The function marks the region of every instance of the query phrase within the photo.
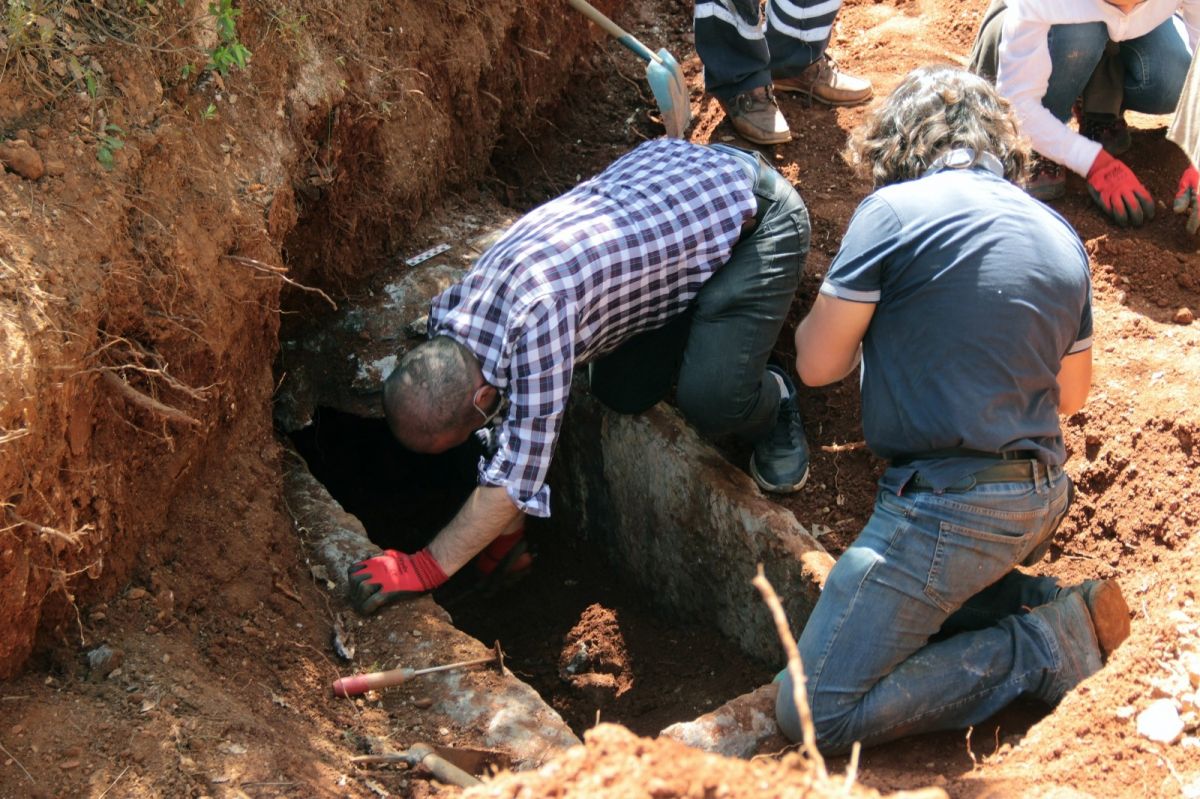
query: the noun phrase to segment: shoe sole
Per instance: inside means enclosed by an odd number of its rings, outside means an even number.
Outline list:
[[[1110,581],[1105,581],[1096,588],[1089,603],[1086,596],[1083,597],[1091,615],[1099,646],[1105,659],[1128,637],[1130,630],[1129,609],[1117,583]]]
[[[796,492],[804,486],[810,474],[810,468],[807,468],[799,481],[791,485],[778,485],[770,483],[763,478],[759,473],[757,469],[752,454],[751,458],[749,471],[756,484],[763,490],[770,493],[786,494]]]
[[[784,87],[778,84],[774,84],[775,91],[798,95],[808,97],[813,101],[818,102],[831,107],[845,107],[863,104],[872,99],[873,95],[873,91],[858,99],[852,99],[841,101],[835,101],[824,98],[812,91],[805,89]]]
[[[731,121],[731,125],[736,133],[743,138],[752,143],[766,146],[787,143],[794,140],[790,132],[786,132],[777,137],[771,138],[752,135],[738,128]]]
[[[1032,197],[1043,202],[1046,202],[1059,199],[1065,196],[1065,183],[1058,186],[1045,190],[1037,190],[1026,187],[1025,191]]]

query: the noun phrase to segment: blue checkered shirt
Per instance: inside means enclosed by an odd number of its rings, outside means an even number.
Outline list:
[[[744,225],[756,212],[753,172],[736,156],[676,139],[659,139],[640,145],[598,175],[522,217],[481,257],[465,279],[433,299],[428,335],[450,335],[478,357],[485,379],[503,392],[508,404],[493,435],[494,453],[480,462],[479,483],[503,488],[518,507],[530,515],[548,516],[550,493],[545,481],[570,389],[574,367],[612,350],[631,336],[660,326],[686,309],[706,280],[727,261]]]

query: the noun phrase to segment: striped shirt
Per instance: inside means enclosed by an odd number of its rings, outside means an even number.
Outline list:
[[[610,165],[604,172],[523,216],[481,257],[465,279],[433,299],[428,335],[447,335],[462,344],[479,359],[485,379],[507,398],[507,406],[494,436],[495,452],[480,463],[479,480],[482,485],[503,486],[518,508],[534,516],[549,516],[549,491],[545,481],[569,392],[574,368],[612,350],[632,335],[658,327],[687,308],[707,279],[727,261],[744,225],[757,211],[752,177],[739,157],[667,137],[645,143]]]

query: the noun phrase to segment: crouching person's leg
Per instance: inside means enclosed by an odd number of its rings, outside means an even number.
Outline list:
[[[799,195],[780,174],[765,164],[760,166],[756,189],[759,205],[755,228],[738,242],[725,265],[703,286],[695,302],[691,328],[678,380],[677,402],[685,418],[706,436],[734,435],[755,446],[755,456],[760,469],[755,478],[765,490],[788,491],[799,488],[808,472],[808,455],[795,399],[795,390],[787,370],[766,366],[793,301],[809,247],[810,228],[807,211]]]
[[[589,384],[593,395],[612,410],[624,414],[642,413],[667,396],[679,369],[690,326],[691,314],[687,312],[670,319],[664,326],[636,335],[611,352],[589,364]]]
[[[918,492],[901,497],[881,489],[874,513],[858,540],[837,562],[799,640],[818,745],[827,754],[848,750],[856,740],[869,745],[932,730],[964,728],[980,722],[1025,692],[1053,704],[1080,681],[1101,667],[1100,652],[1086,604],[1078,594],[1064,594],[1032,611],[1005,616],[990,626],[928,642],[967,600],[1001,579],[1037,545],[1065,506],[1065,483],[1037,492],[1010,486],[1025,506],[1014,505],[1012,498],[988,509],[987,497],[974,497],[975,491],[941,496]],[[803,736],[789,678],[782,678],[776,708],[780,729],[795,741]],[[1007,531],[984,523],[1003,506],[1014,523]],[[976,505],[978,512],[955,516],[964,505]]]

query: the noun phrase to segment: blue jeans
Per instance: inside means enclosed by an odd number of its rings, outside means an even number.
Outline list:
[[[1060,594],[1054,579],[1026,575],[1014,568],[1042,551],[1067,510],[1069,480],[1060,469],[1031,462],[1031,480],[976,485],[971,477],[941,493],[907,489],[899,495],[880,488],[872,517],[854,544],[839,558],[800,637],[799,644],[819,748],[831,754],[849,749],[856,740],[868,745],[922,732],[966,727],[982,721],[1024,693],[1054,703],[1080,681],[1100,668],[1101,656],[1085,603],[1078,594]],[[802,737],[789,677],[781,680],[776,709],[780,728],[795,741]]]
[[[753,444],[770,432],[776,420],[780,396],[778,381],[764,370],[793,301],[809,250],[810,224],[805,204],[786,178],[755,155],[758,173],[754,191],[760,208],[755,229],[741,237],[724,265],[702,286],[689,311],[660,328],[639,334],[589,366],[592,394],[620,413],[640,413],[665,397],[676,380],[676,404],[688,421],[706,436],[734,435]]]
[[[1192,59],[1179,19],[1172,17],[1144,36],[1119,43],[1119,57],[1124,69],[1124,108],[1150,114],[1172,113],[1175,109]],[[1072,106],[1083,90],[1105,51],[1108,40],[1107,27],[1101,22],[1051,26],[1048,44],[1053,67],[1043,105],[1060,120],[1065,121],[1070,117]]]

